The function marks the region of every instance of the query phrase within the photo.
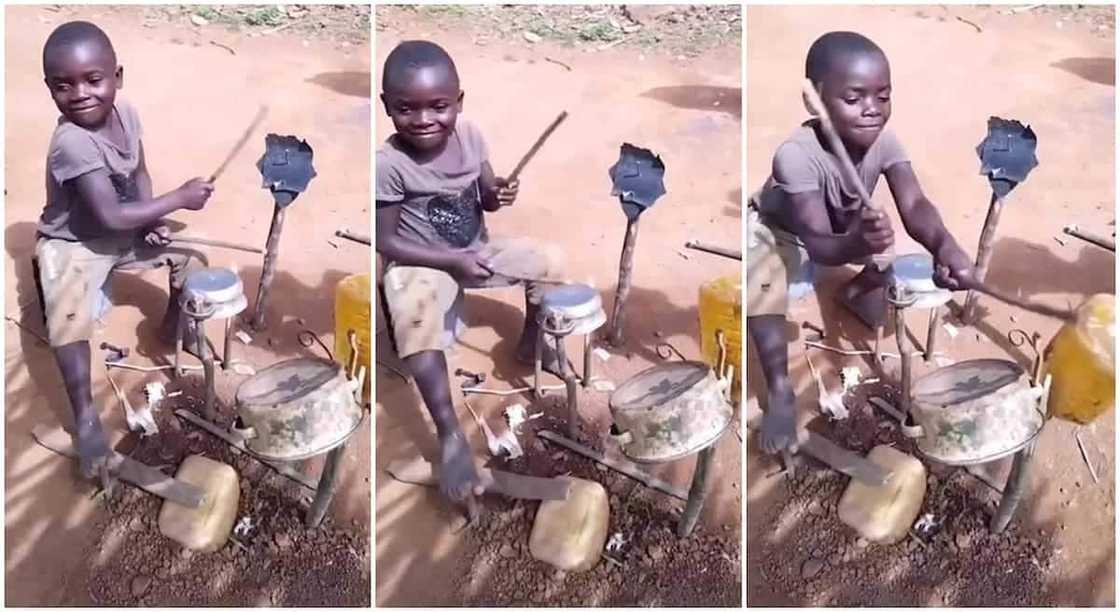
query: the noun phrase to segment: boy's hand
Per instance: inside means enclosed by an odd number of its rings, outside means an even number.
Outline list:
[[[493,271],[488,261],[477,253],[471,252],[466,252],[461,254],[456,260],[450,272],[453,277],[461,281],[483,281],[493,276]]]
[[[199,177],[190,180],[185,183],[177,190],[180,194],[183,200],[183,207],[192,210],[200,210],[204,207],[214,190],[214,185],[203,178]]]
[[[869,255],[884,253],[894,244],[893,233],[889,217],[883,212],[866,207],[862,207],[858,216],[849,228],[849,232],[854,232],[861,243],[861,247]]]
[[[493,192],[495,198],[500,206],[511,206],[514,202],[517,196],[519,188],[519,180],[509,181],[502,177],[496,177]]]
[[[171,244],[170,233],[170,228],[161,221],[147,229],[144,238],[145,243],[151,246],[158,247],[163,247]]]
[[[947,244],[934,255],[934,274],[933,279],[936,285],[943,288],[953,290],[970,290],[976,285],[973,263],[966,253],[955,244]]]

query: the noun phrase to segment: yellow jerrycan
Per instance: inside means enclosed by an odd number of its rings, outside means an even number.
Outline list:
[[[700,347],[703,360],[715,369],[719,360],[720,348],[717,338],[717,332],[721,331],[726,352],[726,365],[734,368],[731,392],[732,400],[738,404],[742,378],[741,345],[742,324],[741,320],[742,304],[741,281],[740,275],[735,274],[714,279],[703,284],[699,290],[699,317],[701,336]]]
[[[1045,372],[1052,376],[1049,403],[1050,415],[1085,425],[1113,407],[1115,390],[1115,296],[1107,294],[1098,294],[1085,301],[1075,312],[1076,320],[1063,326],[1047,347],[1045,354]]]
[[[355,331],[358,350],[358,368],[364,366],[366,371],[363,392],[367,398],[371,387],[371,380],[374,374],[371,368],[371,312],[370,303],[371,275],[367,273],[347,276],[336,286],[334,307],[335,337],[334,355],[336,360],[346,368],[351,352],[347,337],[350,330]]]

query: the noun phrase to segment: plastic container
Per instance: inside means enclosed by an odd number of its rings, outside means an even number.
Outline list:
[[[529,541],[530,554],[537,559],[565,571],[584,571],[596,566],[606,542],[609,522],[609,505],[607,493],[600,483],[567,476],[570,486],[568,496],[566,500],[549,500],[541,502],[535,518]]]
[[[867,456],[868,460],[889,470],[892,474],[885,485],[871,486],[852,478],[838,504],[837,510],[840,520],[854,529],[867,540],[883,544],[897,543],[904,538],[920,511],[926,488],[926,470],[921,461],[890,446],[882,445],[873,448]]]
[[[1051,341],[1046,350],[1045,372],[1052,376],[1049,410],[1051,415],[1081,424],[1088,424],[1113,407],[1115,394],[1115,296],[1107,294],[1099,294],[1090,298],[1076,310],[1076,323],[1065,325]]]
[[[738,403],[742,376],[741,336],[742,320],[742,283],[740,275],[735,274],[708,281],[700,287],[699,293],[700,347],[703,360],[716,369],[720,351],[717,339],[717,331],[723,331],[726,350],[726,364],[734,367],[731,394],[733,402]],[[721,377],[723,372],[717,372]]]
[[[223,547],[229,537],[236,518],[240,491],[238,474],[231,466],[199,455],[190,455],[185,458],[175,475],[176,479],[200,487],[206,493],[202,504],[197,508],[190,508],[168,500],[163,502],[158,519],[158,526],[161,533],[189,549],[201,552],[213,552]]]
[[[369,396],[373,374],[371,366],[371,309],[370,304],[371,274],[360,274],[346,277],[336,286],[334,311],[335,329],[334,357],[346,369],[351,351],[347,338],[348,330],[356,331],[359,352],[358,365],[366,367],[366,376],[362,394]]]

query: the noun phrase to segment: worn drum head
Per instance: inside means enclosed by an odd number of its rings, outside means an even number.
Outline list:
[[[717,380],[710,367],[700,362],[689,361],[664,364],[643,371],[626,381],[610,397],[610,407],[618,440],[627,456],[636,461],[653,463],[675,460],[696,452],[715,442],[731,422],[732,409],[724,397],[727,382]]]
[[[230,269],[217,267],[209,267],[197,271],[190,274],[184,283],[183,291],[184,295],[195,294],[200,296],[209,302],[216,303],[232,301],[243,295],[243,287],[239,276]]]
[[[1022,368],[1014,362],[998,359],[977,359],[957,363],[937,370],[917,380],[912,388],[912,395],[915,400],[944,406],[954,405],[990,395],[999,389],[1020,380],[1024,372]]]
[[[262,370],[242,383],[237,391],[236,398],[238,404],[246,406],[264,406],[294,402],[320,389],[338,375],[341,366],[335,362],[314,358],[299,358],[275,364]]]
[[[566,284],[550,288],[545,291],[541,299],[542,308],[556,312],[570,319],[582,318],[593,315],[602,310],[600,294],[593,288],[582,284]]]

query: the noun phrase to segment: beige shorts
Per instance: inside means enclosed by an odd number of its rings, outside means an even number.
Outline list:
[[[748,208],[746,270],[746,316],[787,315],[789,303],[788,296],[790,281],[797,273],[805,259],[805,253],[794,235],[763,223],[756,209]]]
[[[40,237],[36,243],[35,252],[38,259],[47,323],[48,337],[52,346],[57,347],[92,338],[94,324],[94,312],[97,296],[111,273],[116,270],[150,270],[165,267],[169,269],[171,287],[180,288],[190,272],[205,266],[207,261],[204,255],[192,250],[173,247],[152,247],[131,239],[107,238],[78,242]]]
[[[524,285],[529,303],[539,304],[542,293],[549,285],[566,282],[562,276],[563,258],[558,249],[529,239],[515,238],[495,238],[484,245],[478,252],[489,261],[496,274],[482,283],[463,285],[446,272],[428,267],[389,265],[383,277],[383,285],[399,356],[403,358],[423,351],[446,350],[452,346],[465,327],[462,317],[463,289]]]

